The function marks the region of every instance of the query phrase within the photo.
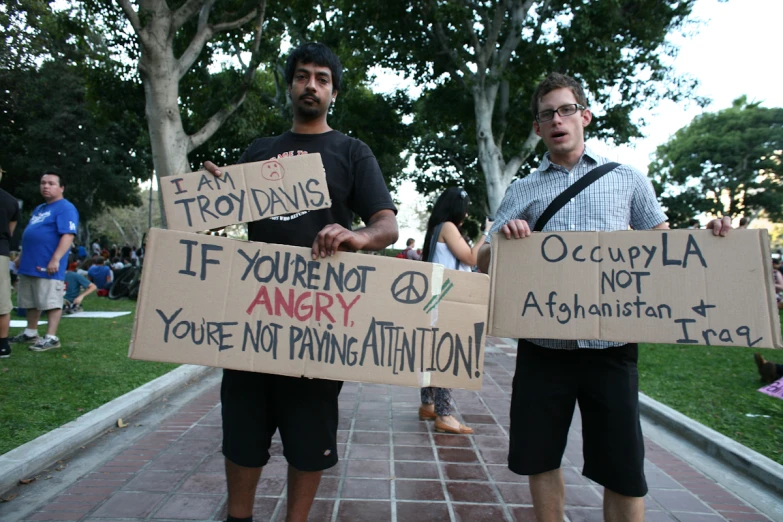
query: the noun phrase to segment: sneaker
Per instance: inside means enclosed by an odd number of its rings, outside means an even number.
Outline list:
[[[11,354],[11,348],[10,347],[0,348],[0,358],[9,358]]]
[[[9,339],[9,343],[34,343],[39,342],[40,338],[38,335],[28,336],[23,332]]]
[[[34,345],[29,348],[32,351],[39,352],[48,351],[48,350],[61,347],[59,339],[55,337],[50,338],[40,338]]]

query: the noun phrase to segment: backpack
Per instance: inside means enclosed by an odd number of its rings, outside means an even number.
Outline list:
[[[399,253],[394,257],[402,259],[407,259],[407,255],[410,250],[412,250],[411,248],[407,248],[407,247]]]

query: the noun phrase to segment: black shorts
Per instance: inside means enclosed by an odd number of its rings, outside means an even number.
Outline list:
[[[630,344],[604,349],[556,350],[541,347],[520,339],[512,393],[509,462],[509,470],[521,475],[534,475],[560,468],[575,405],[578,401],[582,420],[584,462],[583,475],[617,493],[632,497],[643,497],[648,492],[644,472],[644,445],[639,418],[638,397],[637,344]]]
[[[268,462],[271,440],[276,430],[280,430],[284,455],[290,465],[301,471],[320,471],[334,466],[338,460],[336,439],[338,423],[338,397],[343,383],[338,381],[292,377],[224,369],[221,391],[223,438],[223,454],[230,461],[243,467],[263,467]]]

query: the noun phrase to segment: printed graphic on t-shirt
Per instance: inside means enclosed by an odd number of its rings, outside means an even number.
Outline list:
[[[38,224],[42,222],[47,218],[51,216],[51,211],[47,211],[45,212],[41,212],[33,216],[30,220],[30,221],[29,225],[33,225]]]

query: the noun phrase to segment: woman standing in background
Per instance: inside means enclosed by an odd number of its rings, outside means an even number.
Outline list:
[[[464,238],[461,227],[467,216],[470,202],[467,192],[461,188],[448,188],[438,197],[428,222],[422,254],[423,260],[441,264],[450,269],[469,271],[476,265],[478,252],[485,240],[483,234],[472,248]],[[418,413],[422,420],[435,419],[435,429],[439,432],[459,434],[473,434],[473,429],[462,424],[452,415],[451,389],[445,388],[428,387],[421,389],[421,406]]]

